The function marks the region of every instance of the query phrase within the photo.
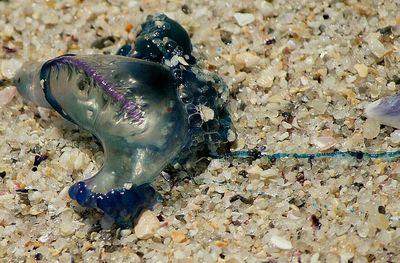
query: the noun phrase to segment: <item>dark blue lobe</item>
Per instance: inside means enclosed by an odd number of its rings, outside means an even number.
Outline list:
[[[127,56],[129,55],[132,49],[132,46],[127,44],[123,46],[119,48],[119,49],[116,54],[116,55]]]

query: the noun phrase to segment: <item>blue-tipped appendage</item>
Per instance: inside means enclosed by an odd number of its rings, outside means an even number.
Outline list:
[[[145,184],[127,189],[114,189],[105,194],[93,192],[89,189],[85,183],[81,181],[71,186],[69,190],[69,196],[83,207],[100,209],[105,214],[114,219],[116,224],[121,227],[130,227],[135,219],[136,219],[143,209],[152,207],[157,201],[159,195],[151,185]]]

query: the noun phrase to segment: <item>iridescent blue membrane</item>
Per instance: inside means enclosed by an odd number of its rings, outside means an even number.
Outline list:
[[[202,72],[192,54],[192,47],[188,33],[176,22],[163,15],[148,17],[137,37],[135,44],[122,46],[116,55],[93,55],[85,56],[65,55],[40,64],[31,63],[24,66],[15,77],[15,84],[23,97],[34,102],[38,105],[55,109],[60,115],[90,132],[99,139],[104,149],[105,159],[103,167],[94,176],[74,184],[69,191],[69,195],[83,207],[99,209],[114,219],[118,226],[128,227],[144,208],[151,208],[158,198],[158,194],[150,184],[165,167],[197,160],[203,152],[218,154],[218,150],[227,143],[228,132],[231,127],[231,120],[226,107],[227,87],[218,76]],[[204,118],[203,109],[213,112],[213,118]]]

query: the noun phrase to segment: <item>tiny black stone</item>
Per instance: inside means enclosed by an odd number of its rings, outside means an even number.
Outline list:
[[[185,5],[182,5],[181,9],[184,14],[190,14],[191,12],[190,7],[189,9],[188,5],[184,4]]]
[[[157,219],[161,222],[163,222],[165,219],[163,215],[159,214],[157,217]]]
[[[234,220],[236,221],[232,221],[232,224],[235,226],[240,226],[241,224],[242,223],[238,220]]]
[[[270,45],[276,43],[276,39],[274,38],[266,40],[266,45]]]
[[[379,206],[378,208],[378,212],[381,214],[385,214],[386,213],[385,208],[384,206]]]
[[[184,219],[184,215],[182,214],[178,215],[176,215],[175,218],[180,221],[186,224],[186,220]]]
[[[284,112],[281,114],[285,121],[286,122],[288,122],[288,124],[291,118],[292,118],[292,114],[289,112]]]
[[[91,45],[92,48],[102,49],[111,45],[116,41],[114,37],[112,36],[105,36],[107,37],[103,37],[94,41]]]
[[[353,183],[353,185],[356,189],[357,188],[358,191],[365,186],[364,185],[363,183],[355,182],[357,183]]]
[[[298,207],[299,208],[301,208],[305,206],[305,201],[299,198],[292,198],[287,202],[290,204],[292,204]]]
[[[240,195],[237,194],[237,195],[232,196],[230,199],[230,201],[231,203],[236,201],[240,199]]]
[[[390,81],[393,81],[396,85],[400,84],[400,77],[399,77],[396,75],[392,77],[394,78]]]
[[[29,189],[23,188],[21,189],[17,189],[16,192],[23,193],[28,193]]]
[[[32,188],[34,189],[22,188],[20,189],[16,189],[16,192],[23,193],[28,193],[30,191],[34,191],[34,192],[39,190]]]
[[[231,203],[236,201],[239,200],[243,203],[248,204],[253,204],[254,200],[253,202],[253,199],[249,198],[246,198],[238,194],[235,195],[230,198],[230,201]]]
[[[389,25],[390,26],[387,26],[383,28],[378,29],[379,32],[384,36],[389,36],[393,34],[393,28],[394,30],[393,26]]]
[[[232,42],[232,33],[229,32],[224,30],[221,30],[220,33],[220,37],[222,42],[226,45],[231,44]]]
[[[35,172],[38,170],[36,166],[32,168],[32,171]]]
[[[302,186],[306,180],[304,176],[304,173],[302,173],[297,176],[296,177],[296,181],[300,183]],[[309,160],[310,162],[310,159]]]
[[[327,14],[323,14],[323,19],[325,20],[329,19],[329,15]]]
[[[239,173],[239,175],[245,178],[247,178],[247,174],[248,174],[246,170],[241,170]]]
[[[208,193],[209,188],[207,185],[203,190],[202,188],[201,194],[205,194],[204,195]]]
[[[319,220],[316,215],[312,214],[314,215],[311,215],[309,220],[311,221],[312,226],[318,229],[322,228],[321,227],[321,224]]]
[[[34,166],[38,166],[40,163],[48,158],[47,155],[36,155],[35,158],[34,162]]]
[[[0,173],[0,177],[3,178],[6,176],[6,171],[1,171]]]
[[[43,259],[43,255],[40,253],[36,253],[34,257],[36,261],[37,260],[42,260]]]

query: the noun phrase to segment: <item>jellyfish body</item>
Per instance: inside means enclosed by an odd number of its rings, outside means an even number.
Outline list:
[[[223,93],[227,92],[225,84],[216,76],[204,73],[195,65],[195,61],[191,54],[192,48],[187,32],[176,22],[163,15],[151,17],[143,24],[134,49],[124,48],[124,55],[93,55],[85,56],[65,55],[43,63],[29,64],[23,67],[15,78],[16,86],[23,97],[41,106],[53,108],[66,119],[89,131],[99,139],[104,149],[105,159],[103,167],[92,177],[74,184],[69,191],[70,197],[85,207],[101,209],[106,214],[114,218],[119,226],[129,226],[143,208],[151,207],[157,199],[157,193],[150,184],[167,165],[187,162],[201,151],[216,151],[219,145],[226,143],[231,123]]]

